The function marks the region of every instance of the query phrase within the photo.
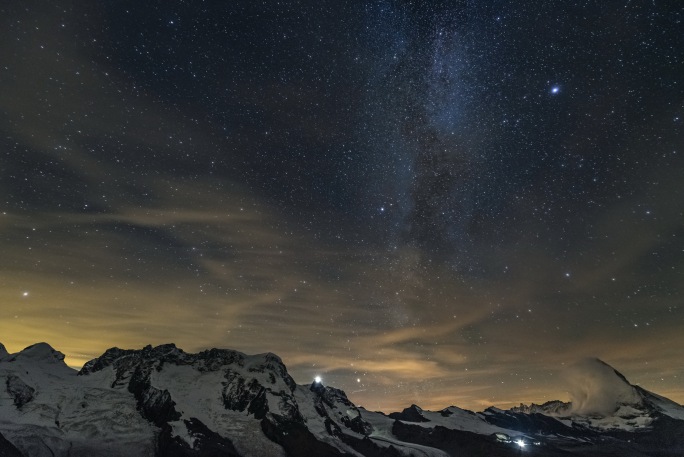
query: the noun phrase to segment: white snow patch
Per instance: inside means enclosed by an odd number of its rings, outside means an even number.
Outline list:
[[[184,421],[180,420],[181,421],[173,421],[168,424],[173,428],[171,433],[172,437],[177,437],[181,439],[193,450],[196,439],[190,434]]]
[[[684,406],[680,405],[669,399],[653,393],[649,391],[649,401],[663,414],[675,419],[684,420]]]

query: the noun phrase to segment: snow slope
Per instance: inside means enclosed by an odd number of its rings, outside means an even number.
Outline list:
[[[128,391],[108,389],[95,379],[79,377],[77,371],[70,368],[63,362],[64,356],[44,342],[29,347],[19,353],[0,357],[0,379],[6,379],[6,385],[13,384],[14,389],[8,388],[0,392],[0,433],[26,455],[38,457],[65,454],[87,455],[95,448],[114,456],[148,456],[154,454],[153,431],[151,425],[138,414],[134,398]],[[27,400],[20,407],[16,406],[17,398]]]

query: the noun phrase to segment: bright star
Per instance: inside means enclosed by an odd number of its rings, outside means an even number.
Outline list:
[[[553,86],[551,89],[551,93],[554,94],[558,94],[560,90],[560,87],[558,86]]]

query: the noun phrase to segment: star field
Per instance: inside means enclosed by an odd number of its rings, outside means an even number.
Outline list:
[[[50,342],[76,367],[113,346],[132,348],[171,342],[188,351],[217,347],[279,354],[298,383],[317,377],[346,391],[355,403],[388,412],[415,403],[429,409],[454,405],[473,409],[567,398],[563,377],[565,366],[584,356],[598,356],[653,392],[684,402],[682,345],[684,268],[684,137],[684,8],[675,1],[631,2],[425,2],[391,1],[212,2],[16,3],[0,6],[0,129],[0,245],[0,340],[12,353],[40,340]]]

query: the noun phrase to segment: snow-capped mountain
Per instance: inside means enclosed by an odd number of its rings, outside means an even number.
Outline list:
[[[684,454],[684,407],[626,382],[626,378],[600,362],[601,369],[608,367],[614,404],[608,406],[603,398],[592,398],[590,390],[579,394],[580,403],[549,402],[543,405],[522,406],[507,411],[491,408],[477,414],[453,406],[434,413],[413,405],[398,413],[387,415],[355,406],[342,391],[322,384],[296,385],[280,358],[271,353],[249,356],[233,350],[213,349],[192,355],[171,344],[134,350],[110,349],[77,372],[65,365],[62,354],[43,342],[11,355],[0,344],[0,380],[4,380],[4,389],[0,389],[0,457],[85,456],[313,456],[512,456],[521,454],[553,456],[570,455],[663,456]]]

